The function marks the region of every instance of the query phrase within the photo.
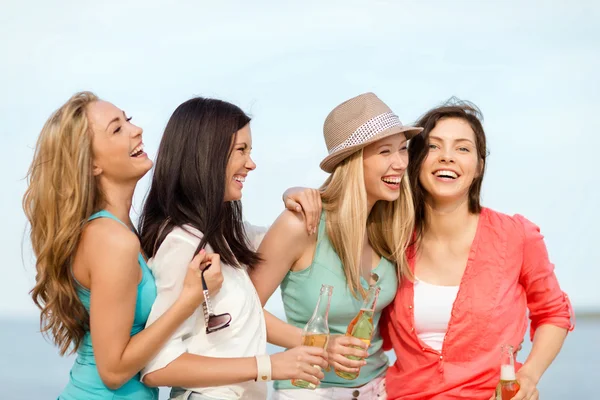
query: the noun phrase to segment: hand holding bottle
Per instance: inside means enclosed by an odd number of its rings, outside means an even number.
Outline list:
[[[511,400],[539,400],[539,392],[536,386],[537,385],[534,379],[527,375],[527,373],[522,369],[516,373],[516,380],[520,387],[517,392]],[[496,394],[489,399],[491,400],[498,400],[498,394]],[[502,396],[500,394],[500,400],[503,400]]]
[[[369,356],[367,351],[368,345],[360,339],[351,336],[343,335],[331,335],[329,341],[327,351],[330,365],[337,371],[341,371],[351,373],[358,373],[361,367],[366,364],[365,358]],[[358,359],[351,359],[347,356],[351,356]]]
[[[519,382],[520,388],[513,400],[539,400],[539,392],[536,386],[536,383],[534,379],[528,375],[521,369],[516,374],[517,381]]]
[[[377,301],[380,291],[380,287],[375,285],[371,285],[364,300],[361,308],[357,314],[347,327],[346,337],[358,340],[349,345],[355,350],[359,350],[362,354],[361,356],[346,353],[346,357],[352,361],[362,361],[362,365],[356,366],[356,364],[352,364],[353,372],[346,369],[335,367],[336,374],[343,379],[352,380],[356,379],[359,375],[361,367],[367,364],[363,359],[368,357],[368,353],[362,349],[366,350],[370,345],[375,328],[373,318]],[[349,365],[336,358],[338,366],[346,367]]]
[[[320,349],[322,352],[327,347],[330,335],[329,336],[328,316],[333,287],[328,285],[322,284],[320,294],[315,309],[311,318],[305,326],[302,332],[302,345]],[[291,381],[292,385],[305,389],[315,389],[318,385],[306,380],[296,378]],[[315,368],[321,368],[320,364],[315,364]],[[326,363],[323,368],[328,367]]]
[[[328,366],[327,354],[324,349],[312,346],[300,346],[281,353],[278,353],[271,356],[272,372],[272,380],[279,380],[298,379],[319,386],[320,380],[324,378],[324,373],[320,370]]]
[[[527,363],[516,373],[514,365],[514,351],[512,346],[508,345],[501,346],[502,354],[502,358],[500,368],[500,380],[496,388],[495,395],[490,398],[490,400],[539,400],[539,392],[537,389],[537,380],[527,373]]]

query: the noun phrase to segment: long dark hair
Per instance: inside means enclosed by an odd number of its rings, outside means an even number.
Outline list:
[[[241,201],[224,201],[226,173],[227,164],[237,132],[250,122],[250,118],[239,107],[221,100],[197,97],[184,102],[176,109],[169,120],[164,132],[157,155],[150,191],[147,196],[139,224],[142,248],[149,257],[154,256],[156,251],[167,235],[175,227],[187,224],[204,233],[195,254],[209,244],[214,252],[219,254],[223,262],[236,267],[256,265],[260,260],[258,254],[250,249],[242,218]]]
[[[485,163],[487,155],[486,136],[482,125],[483,115],[477,106],[470,102],[457,99],[453,97],[440,106],[432,109],[419,118],[416,126],[425,128],[420,134],[411,139],[408,147],[409,159],[408,171],[415,209],[415,227],[417,244],[422,236],[425,222],[425,206],[426,192],[419,180],[420,171],[422,164],[429,152],[429,135],[439,121],[446,118],[458,118],[468,122],[474,133],[480,173],[473,181],[469,189],[468,200],[469,212],[476,214],[481,212],[480,194],[485,170]]]

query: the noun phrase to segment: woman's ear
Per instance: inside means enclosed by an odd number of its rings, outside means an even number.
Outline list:
[[[94,162],[93,167],[93,174],[94,176],[98,176],[103,172],[102,168],[97,165]]]

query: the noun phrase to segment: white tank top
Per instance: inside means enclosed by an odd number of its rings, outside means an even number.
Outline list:
[[[423,281],[416,278],[414,285],[414,316],[415,328],[418,338],[428,346],[437,351],[441,351],[443,342],[451,316],[452,308],[458,292],[459,286],[440,286],[431,284]]]

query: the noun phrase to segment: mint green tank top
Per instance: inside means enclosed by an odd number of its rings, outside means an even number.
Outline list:
[[[60,395],[58,400],[123,400],[127,399],[134,400],[158,400],[158,389],[148,387],[141,382],[139,373],[133,377],[117,390],[111,390],[103,384],[96,365],[90,332],[89,329],[85,334],[81,345],[77,352],[75,363],[71,370],[68,384]],[[134,319],[131,331],[131,337],[143,330],[156,297],[156,288],[154,278],[141,253],[138,253],[138,262],[142,271],[142,279],[138,286]],[[78,284],[77,290],[78,296],[89,314],[90,308],[90,290]],[[126,225],[112,214],[104,209],[92,215],[89,221],[99,218],[109,218]]]
[[[345,334],[348,325],[359,311],[362,304],[362,299],[357,299],[353,297],[348,287],[341,260],[333,248],[326,232],[325,213],[323,211],[319,226],[317,244],[312,264],[306,269],[296,272],[289,271],[284,278],[281,285],[281,291],[287,322],[302,329],[311,317],[318,298],[322,284],[327,284],[334,287],[332,295],[328,321],[331,335],[338,334]],[[378,325],[382,310],[393,301],[398,286],[398,282],[395,264],[382,257],[378,265],[373,271],[377,273],[379,277],[378,284],[381,288],[374,318],[375,330],[368,352],[367,364],[361,368],[360,375],[354,380],[348,380],[338,377],[333,370],[326,372],[320,388],[339,387],[359,387],[384,374],[388,367],[388,358],[382,348],[383,343]],[[276,381],[274,385],[275,389],[299,389],[287,381]],[[368,290],[368,283],[361,278],[362,286]]]

